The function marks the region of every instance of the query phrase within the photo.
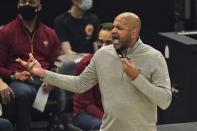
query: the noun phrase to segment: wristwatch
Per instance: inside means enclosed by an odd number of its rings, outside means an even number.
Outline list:
[[[14,71],[13,71],[10,76],[11,79],[14,80],[15,80],[15,76],[14,76],[16,72]]]

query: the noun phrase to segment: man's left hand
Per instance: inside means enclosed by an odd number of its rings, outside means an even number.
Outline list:
[[[133,79],[132,80],[136,79],[139,74],[139,72],[135,64],[136,63],[134,63],[129,59],[125,58],[121,58],[121,62],[122,60],[124,70],[127,74],[129,76]]]

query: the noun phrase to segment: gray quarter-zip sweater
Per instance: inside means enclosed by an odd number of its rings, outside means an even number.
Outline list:
[[[90,63],[86,68],[83,73],[79,76],[75,76],[63,75],[47,71],[46,70],[46,75],[43,80],[51,84],[59,87],[66,90],[72,91],[77,93],[81,93],[86,91],[92,87],[99,81],[100,90],[102,98],[102,102],[104,109],[104,115],[102,121],[102,125],[100,131],[156,131],[157,111],[157,106],[165,110],[169,105],[171,101],[170,81],[167,66],[165,60],[163,56],[160,52],[153,48],[145,44],[139,39],[136,43],[132,49],[131,48],[127,50],[127,55],[136,65],[140,72],[139,76],[133,81],[123,70],[123,65],[120,60],[113,46],[114,45],[107,46],[102,48],[96,52]]]

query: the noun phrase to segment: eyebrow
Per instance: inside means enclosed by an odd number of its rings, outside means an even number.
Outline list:
[[[115,26],[114,24],[114,27],[123,27],[119,25]]]

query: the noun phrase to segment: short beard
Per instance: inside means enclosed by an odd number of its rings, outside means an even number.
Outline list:
[[[122,45],[118,48],[123,51],[124,51],[128,49],[130,44],[130,41],[128,40],[124,42],[126,44],[120,44]]]
[[[122,42],[123,43],[119,45],[121,45],[119,49],[123,51],[125,51],[129,48],[131,41],[132,43],[132,38],[128,36],[129,39],[126,40]]]

